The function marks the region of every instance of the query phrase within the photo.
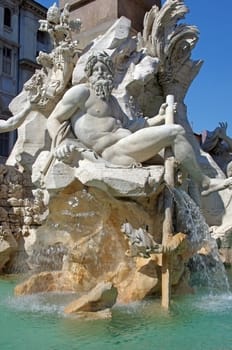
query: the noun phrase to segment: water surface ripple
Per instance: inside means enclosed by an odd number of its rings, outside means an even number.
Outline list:
[[[113,308],[113,316],[111,320],[85,321],[63,315],[63,308],[77,296],[71,293],[60,294],[62,293],[41,294],[23,297],[13,297],[13,290],[16,281],[11,279],[0,279],[0,350],[7,350],[96,350],[108,350],[112,349],[129,350],[148,350],[152,349],[165,350],[232,350],[232,297],[231,293],[211,295],[199,291],[194,295],[173,297],[170,310],[166,311],[161,308],[159,300],[150,300],[138,303],[133,303],[127,306],[123,305],[118,305]]]

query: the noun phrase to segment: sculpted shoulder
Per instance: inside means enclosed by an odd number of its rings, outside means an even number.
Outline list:
[[[80,104],[85,103],[85,101],[89,98],[90,92],[90,91],[86,84],[78,84],[78,85],[71,87],[65,94],[62,99],[64,104],[74,104],[74,103],[79,105]]]

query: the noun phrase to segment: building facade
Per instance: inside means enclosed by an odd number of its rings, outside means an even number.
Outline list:
[[[24,84],[33,74],[35,70],[39,66],[35,61],[39,51],[49,52],[50,48],[50,41],[49,37],[46,33],[38,31],[39,25],[38,19],[46,19],[47,9],[33,0],[1,0],[0,5],[0,119],[6,119],[11,115],[8,106],[11,101],[22,89]],[[15,131],[10,133],[0,134],[0,156],[4,158],[8,156],[11,149],[15,141],[16,135]]]

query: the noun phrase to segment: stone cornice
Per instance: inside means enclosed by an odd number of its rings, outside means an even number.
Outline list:
[[[43,18],[46,18],[47,10],[47,8],[36,2],[32,0],[22,0],[21,4],[21,8],[22,8],[31,12],[35,13]]]
[[[19,60],[19,65],[21,66],[28,67],[34,70],[42,67],[35,62],[26,58],[24,58]]]
[[[15,41],[14,41],[7,39],[4,37],[0,35],[0,44],[2,43],[8,45],[6,46],[16,47],[14,48],[18,48],[21,46]]]

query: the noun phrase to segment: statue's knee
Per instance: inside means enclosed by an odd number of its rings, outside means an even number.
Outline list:
[[[185,130],[181,125],[177,124],[173,124],[173,130],[172,128],[173,135],[183,135],[185,134]]]

